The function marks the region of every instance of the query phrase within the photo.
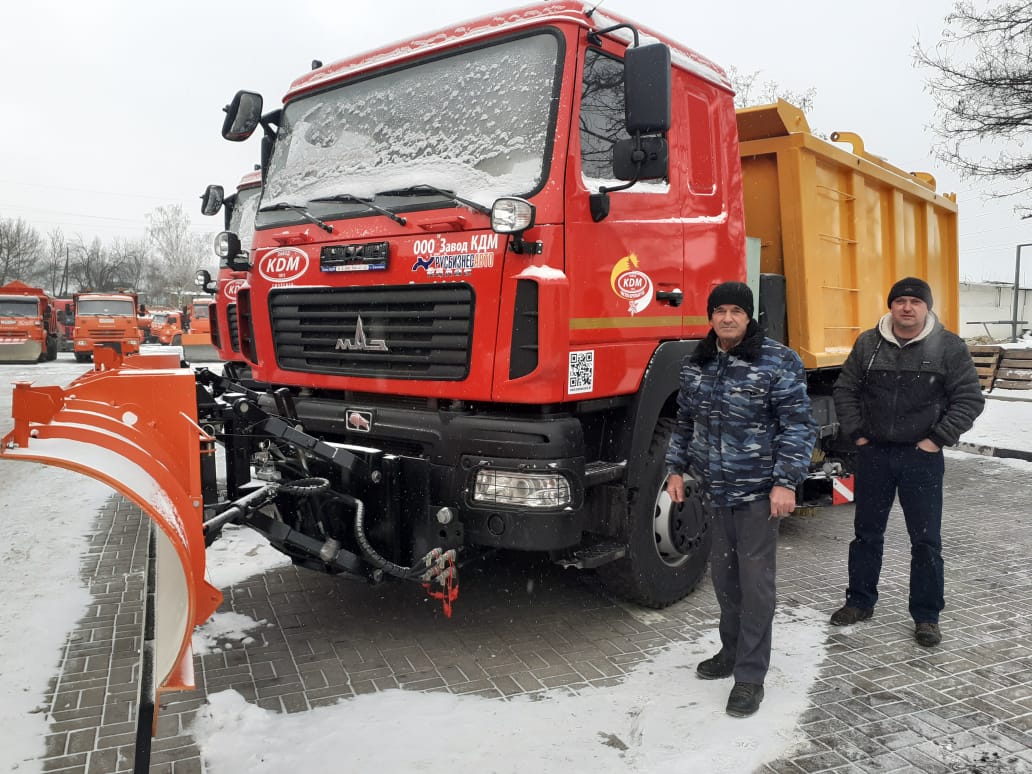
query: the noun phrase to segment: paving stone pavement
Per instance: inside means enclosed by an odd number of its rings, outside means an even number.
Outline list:
[[[231,688],[261,707],[283,713],[303,712],[360,694],[392,688],[474,694],[497,698],[609,684],[671,642],[693,638],[714,628],[718,609],[708,580],[687,599],[663,611],[644,610],[608,599],[589,575],[577,575],[532,558],[518,556],[464,570],[458,611],[451,620],[410,585],[367,586],[285,566],[227,589],[223,607],[275,625],[253,631],[254,643],[195,658],[198,691],[168,696],[160,716],[150,772],[164,774],[198,774],[206,770],[187,728],[208,693]],[[843,629],[828,628],[828,651],[798,729],[806,740],[787,757],[764,765],[763,774],[813,772],[905,772],[995,774],[1032,771],[1032,482],[1027,471],[990,458],[951,454],[947,460],[944,531],[947,607],[942,617],[944,640],[939,648],[925,650],[914,643],[906,603],[909,549],[898,509],[890,520],[879,607],[872,621]],[[52,682],[46,704],[50,726],[42,769],[63,774],[108,774],[132,771],[137,668],[148,523],[136,508],[115,497],[101,513],[81,570],[95,601],[69,637],[59,673]],[[842,506],[785,522],[779,548],[779,605],[832,611],[842,603],[852,507]]]

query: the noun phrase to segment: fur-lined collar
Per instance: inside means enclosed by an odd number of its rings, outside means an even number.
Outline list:
[[[728,355],[733,355],[747,361],[753,361],[760,355],[765,335],[755,320],[750,319],[743,340],[729,351]],[[711,329],[708,334],[700,343],[691,357],[691,362],[698,364],[704,364],[716,358],[719,352],[715,330]]]

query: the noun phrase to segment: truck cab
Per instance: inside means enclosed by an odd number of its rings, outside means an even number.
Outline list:
[[[55,359],[59,346],[57,319],[53,300],[43,290],[19,281],[14,281],[0,288],[0,362],[36,362]]]
[[[247,279],[246,268],[233,268],[223,256],[220,260],[219,270],[214,282],[214,303],[211,313],[211,335],[212,343],[229,372],[244,375],[249,374],[249,366],[244,362],[240,348],[236,295]],[[239,253],[233,260],[247,266],[254,228],[254,221],[261,194],[261,169],[247,173],[242,177],[234,194],[225,197],[223,186],[209,185],[202,196],[202,213],[211,216],[223,210],[225,232],[235,235],[239,243]],[[207,284],[211,277],[205,276],[200,282]]]
[[[141,337],[137,316],[138,306],[136,293],[127,292],[83,292],[74,294],[73,299],[75,307],[75,325],[73,334],[73,350],[77,362],[91,362],[95,346],[110,348],[123,355],[137,354],[140,350]]]
[[[152,312],[150,332],[151,340],[164,345],[181,345],[184,331],[182,324],[182,313],[177,311],[164,311],[160,312]]]

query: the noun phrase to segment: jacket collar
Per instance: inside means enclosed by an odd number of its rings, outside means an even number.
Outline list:
[[[745,335],[742,341],[728,352],[728,355],[734,356],[750,362],[755,360],[760,354],[765,336],[763,331],[755,321],[751,319],[748,324]],[[716,358],[719,352],[715,330],[711,329],[708,334],[700,343],[691,357],[691,362],[698,364],[704,364]]]
[[[901,343],[894,333],[892,325],[891,312],[885,313],[880,320],[877,327],[880,334],[886,341],[893,343],[900,347],[920,341],[928,337],[936,328],[939,323],[937,317],[933,312],[929,311],[927,315],[924,327],[918,335],[905,343]]]

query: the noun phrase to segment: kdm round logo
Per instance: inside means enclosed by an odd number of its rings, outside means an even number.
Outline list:
[[[309,256],[303,251],[293,247],[283,247],[269,252],[260,260],[258,268],[260,275],[269,281],[275,283],[288,282],[298,278],[307,271],[309,264]]]
[[[223,294],[228,301],[235,301],[239,292],[245,281],[239,278],[230,280],[223,286]]]
[[[651,278],[645,273],[638,269],[639,261],[634,253],[617,261],[611,272],[611,288],[615,294],[628,301],[628,310],[631,315],[641,312],[648,307],[652,299],[653,293],[653,284]]]

